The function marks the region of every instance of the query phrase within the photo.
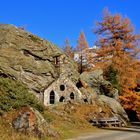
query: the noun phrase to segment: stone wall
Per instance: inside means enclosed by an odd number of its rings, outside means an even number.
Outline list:
[[[80,100],[82,96],[82,94],[79,90],[70,79],[62,76],[60,76],[60,78],[51,84],[44,92],[44,105],[47,105],[45,106],[59,102],[64,102],[70,100]]]

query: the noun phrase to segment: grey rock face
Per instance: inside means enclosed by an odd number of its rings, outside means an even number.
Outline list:
[[[43,136],[50,136],[57,137],[60,135],[57,132],[50,128],[49,124],[46,121],[40,113],[36,110],[32,108],[28,109],[25,110],[27,111],[23,111],[19,112],[19,113],[18,117],[13,120],[12,124],[13,128],[21,132],[30,133],[32,133],[40,137]]]
[[[84,72],[80,75],[80,79],[82,83],[86,83],[88,86],[89,87],[93,88],[96,94],[97,93],[98,95],[102,95],[102,94],[113,98],[118,99],[118,90],[114,88],[113,87],[110,82],[106,81],[103,77],[103,71],[102,69],[99,69],[95,70],[91,72]]]
[[[80,90],[83,96],[82,97],[82,101],[84,101],[86,103],[92,104],[97,97],[97,95],[93,88],[90,87],[86,88],[82,87],[81,89],[80,87]]]
[[[104,80],[103,75],[103,71],[100,69],[90,72],[84,72],[80,75],[80,79],[88,84],[89,87],[97,87],[99,83],[103,82]]]
[[[13,122],[13,127],[18,130],[22,130],[21,131],[24,129],[28,129],[29,127],[29,114],[30,116],[29,112],[24,112],[26,113],[19,114],[18,118],[17,118],[14,120],[13,120],[12,124]]]
[[[58,78],[60,74],[64,74],[70,78],[73,82],[76,82],[79,77],[79,75],[77,71],[77,67],[72,60],[65,55],[57,46],[50,42],[46,40],[32,34],[24,30],[18,28],[12,25],[1,24],[0,27],[0,75],[4,74],[13,78],[19,80],[28,86],[29,90],[39,96],[42,90],[43,90],[54,81]]]
[[[113,114],[117,117],[118,117],[123,121],[126,126],[128,121],[129,122],[128,116],[127,115],[125,111],[119,102],[114,99],[103,95],[99,95],[98,99],[98,103],[102,105],[102,106],[106,105],[111,109]]]
[[[107,108],[111,111],[107,111],[109,112],[107,113],[98,112],[95,116],[94,112],[91,116],[96,118],[99,114],[100,117],[102,117],[106,114],[109,115],[106,117],[117,117],[122,120],[122,121],[126,126],[128,121],[129,123],[129,121],[128,117],[125,111],[121,105],[117,100],[118,100],[118,90],[114,88],[113,87],[110,82],[106,81],[103,77],[103,70],[99,69],[91,72],[85,72],[80,75],[80,79],[82,83],[84,83],[88,85],[85,89],[82,89],[81,93],[86,93],[86,97],[88,95],[87,99],[88,103],[91,103],[92,100],[93,104],[95,100],[96,104],[99,104],[99,108],[102,110],[102,107],[107,106]],[[88,89],[90,88],[94,91],[90,91],[90,93],[87,92],[87,88]],[[96,98],[91,97],[94,95],[96,95]]]

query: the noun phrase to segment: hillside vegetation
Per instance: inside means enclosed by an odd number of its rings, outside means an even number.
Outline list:
[[[64,52],[52,43],[22,29],[12,25],[0,24],[0,131],[0,140],[56,140],[56,139],[60,140],[76,136],[82,133],[96,130],[96,128],[92,126],[93,118],[98,120],[103,118],[106,119],[116,117],[120,122],[120,126],[127,126],[129,123],[129,119],[132,121],[136,121],[140,120],[140,69],[139,71],[140,62],[137,56],[140,51],[137,44],[138,44],[139,36],[134,31],[128,18],[124,18],[119,14],[112,14],[106,9],[101,21],[98,21],[94,32],[99,38],[95,43],[97,47],[93,48],[89,48],[84,32],[82,31],[79,36],[77,45],[74,51],[67,39],[64,50]],[[67,82],[61,81],[53,85],[60,77],[68,78],[73,85],[69,86],[73,89],[68,88]],[[75,52],[77,56],[78,54],[77,63],[74,59]],[[43,101],[49,101],[44,107]],[[75,89],[80,92],[78,97]],[[57,84],[61,88],[57,89]],[[57,98],[59,102],[54,102]],[[62,86],[67,88],[61,89]],[[47,91],[51,86],[51,90]],[[71,92],[73,96],[71,99]]]
[[[17,134],[17,131],[13,129],[11,124],[13,120],[19,113],[25,107],[31,107],[35,108],[40,111],[46,120],[51,126],[52,128],[56,130],[60,133],[60,137],[57,139],[62,139],[74,136],[80,133],[80,131],[84,132],[88,132],[94,129],[88,122],[85,115],[90,109],[94,109],[93,106],[88,107],[87,105],[77,105],[73,104],[69,105],[65,104],[66,105],[60,104],[59,104],[53,107],[44,109],[44,107],[33,94],[29,93],[25,85],[12,79],[0,77],[0,127],[1,131],[0,132],[0,136],[1,140],[7,140],[11,139],[12,140],[36,140],[40,139],[39,137],[35,135],[18,132]],[[54,139],[56,138],[47,137],[43,137],[43,139]],[[85,108],[84,110],[82,109]]]
[[[57,138],[47,136],[41,136],[35,135],[32,133],[28,133],[28,131],[24,133],[18,132],[14,129],[12,127],[12,122],[19,114],[22,110],[28,110],[25,108],[29,108],[31,107],[35,108],[40,111],[42,115],[46,121],[50,126],[53,129],[59,133],[59,137],[57,139],[61,140],[67,138],[73,137],[81,134],[82,133],[91,132],[96,130],[96,128],[94,127],[89,123],[90,119],[90,114],[91,112],[97,114],[98,114],[100,106],[102,108],[102,112],[104,112],[100,115],[107,116],[111,111],[112,110],[107,107],[109,106],[102,106],[95,102],[94,104],[72,102],[63,104],[61,103],[48,107],[45,108],[36,98],[33,94],[29,93],[25,85],[12,79],[8,78],[1,77],[0,80],[0,101],[1,99],[0,108],[0,130],[1,128],[0,134],[1,140],[9,140],[9,138],[12,140],[35,140],[42,139],[46,140],[51,139],[56,139]]]
[[[42,103],[40,103],[36,97],[31,93],[30,94],[26,87],[27,86],[25,86],[18,81],[13,80],[9,78],[2,78],[1,76],[0,81],[0,110],[2,114],[2,111],[9,111],[13,109],[16,109],[21,107],[30,106],[35,108],[40,111],[43,111],[44,107]]]

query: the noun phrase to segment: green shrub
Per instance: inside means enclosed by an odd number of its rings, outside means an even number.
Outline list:
[[[25,106],[30,106],[35,108],[40,111],[43,111],[44,109],[44,107],[42,103],[40,103],[38,99],[31,93],[29,93],[27,88],[22,84],[18,81],[17,81],[7,78],[0,77],[0,110],[8,111],[12,109],[13,108],[17,108]]]
[[[106,80],[108,80],[113,86],[114,87],[118,89],[119,91],[120,89],[120,88],[117,77],[118,72],[114,69],[112,65],[110,65],[106,70],[104,74],[106,78]]]

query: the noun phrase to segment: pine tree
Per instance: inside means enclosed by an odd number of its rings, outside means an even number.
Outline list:
[[[88,43],[87,43],[85,35],[83,31],[81,31],[77,42],[76,51],[78,51],[79,52],[89,48]]]
[[[89,47],[87,42],[85,36],[84,32],[82,31],[79,36],[77,43],[77,45],[75,49],[75,50],[78,54],[79,55],[79,59],[78,64],[80,74],[81,73],[84,71],[84,68],[86,64],[85,65],[86,61],[85,63],[86,59],[86,49],[90,48]]]
[[[139,60],[136,59],[136,55],[137,55],[139,51],[138,46],[138,41],[139,35],[135,34],[134,33],[134,29],[130,23],[130,21],[128,18],[124,18],[119,14],[110,14],[106,9],[103,16],[102,21],[97,22],[97,26],[94,30],[94,32],[98,35],[99,39],[96,43],[96,44],[99,48],[97,52],[99,59],[100,57],[98,64],[97,62],[97,66],[101,67],[104,69],[109,66],[112,65],[113,69],[115,69],[118,73],[118,79],[120,87],[120,98],[122,103],[125,108],[126,109],[130,109],[130,108],[134,110],[138,107],[135,106],[140,103],[139,100],[139,94],[138,94],[133,90],[135,89],[137,85],[138,67]],[[136,97],[136,100],[134,104],[129,104],[134,101],[132,100]]]
[[[112,65],[111,65],[108,67],[107,68],[104,73],[104,75],[106,78],[106,80],[110,81],[113,86],[119,90],[120,89],[117,76],[118,73],[117,70],[114,69]]]
[[[66,39],[65,42],[64,51],[67,55],[68,56],[73,59],[74,57],[74,53],[72,47],[71,47],[68,39]]]
[[[135,34],[134,33],[134,29],[130,23],[130,20],[127,18],[121,18],[123,17],[119,14],[117,14],[111,15],[107,9],[104,10],[104,14],[102,20],[102,21],[97,22],[97,28],[94,29],[94,32],[98,35],[99,39],[96,43],[96,45],[100,47],[99,51],[97,52],[100,57],[100,62],[104,63],[104,65],[108,64],[113,61],[115,57],[120,57],[120,55],[123,56],[123,54],[128,54],[128,55],[133,57],[134,58],[139,51],[138,46],[137,48],[138,42],[137,43],[139,35]],[[112,61],[109,60],[113,59],[112,60]]]

